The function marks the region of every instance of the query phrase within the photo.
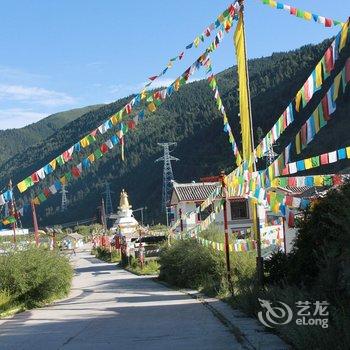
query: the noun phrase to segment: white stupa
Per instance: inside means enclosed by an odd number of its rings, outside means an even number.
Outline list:
[[[139,225],[137,220],[133,216],[132,206],[129,204],[128,195],[124,189],[123,189],[120,195],[120,203],[118,209],[117,218],[112,228],[113,231],[117,231],[121,236],[125,236],[126,238],[130,238],[137,235],[137,229]]]

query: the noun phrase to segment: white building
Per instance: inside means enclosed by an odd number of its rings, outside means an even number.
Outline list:
[[[183,230],[185,231],[194,227],[204,219],[212,208],[207,208],[204,213],[195,213],[196,208],[198,208],[220,184],[219,182],[180,183],[174,182],[173,185],[173,190],[170,204],[174,215],[173,223],[180,218],[181,213],[183,217]],[[229,204],[227,207],[229,233],[233,234],[237,238],[245,238],[253,232],[253,207],[250,200],[240,197],[229,197],[228,200]],[[223,211],[222,211],[216,215],[215,223],[219,226],[224,227],[224,220]],[[193,212],[186,217],[185,213]],[[216,200],[219,201],[220,197]]]

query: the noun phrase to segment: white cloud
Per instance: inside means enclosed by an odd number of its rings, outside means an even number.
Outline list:
[[[50,114],[43,112],[36,112],[29,109],[10,108],[8,109],[0,109],[0,129],[16,128],[20,128],[29,124],[36,122]]]
[[[28,102],[50,107],[71,105],[76,102],[74,98],[65,93],[53,91],[38,87],[29,87],[20,85],[0,84],[0,100],[13,101]]]

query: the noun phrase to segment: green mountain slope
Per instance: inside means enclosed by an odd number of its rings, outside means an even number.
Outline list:
[[[90,111],[101,107],[103,105],[94,105],[70,110],[53,114],[37,122],[24,127],[24,128],[0,130],[0,164],[7,160],[16,154],[26,149],[26,148],[42,141],[56,132],[60,128]]]
[[[159,220],[162,216],[160,210],[162,179],[162,164],[153,161],[160,156],[162,151],[157,142],[177,141],[178,144],[173,154],[181,160],[173,164],[175,179],[179,181],[187,181],[196,180],[200,177],[216,174],[222,169],[229,171],[233,168],[234,161],[227,136],[223,131],[222,119],[217,110],[212,92],[205,81],[198,81],[185,86],[166,100],[164,104],[126,137],[126,162],[121,162],[119,149],[115,149],[93,165],[89,172],[85,172],[82,178],[68,186],[70,204],[67,212],[63,213],[59,212],[60,196],[56,194],[39,207],[40,222],[51,224],[76,220],[94,216],[104,190],[104,181],[110,182],[113,192],[113,203],[116,208],[120,191],[123,187],[128,191],[133,207],[147,206],[146,221]],[[329,40],[316,46],[309,45],[287,53],[276,53],[269,57],[251,60],[249,64],[254,128],[261,127],[265,133],[269,130],[302,85],[329,44]],[[34,146],[10,159],[0,167],[1,186],[5,184],[10,176],[17,182],[52,159],[70,146],[88,132],[92,130],[113,113],[119,110],[130,98],[126,98],[86,114],[62,128],[44,142]],[[313,154],[317,154],[350,144],[350,122],[348,117],[350,110],[350,97],[348,91],[343,98],[333,120],[310,145]],[[237,99],[236,67],[224,71],[218,75],[219,87],[235,136],[239,141],[239,125]],[[311,106],[296,116],[296,126],[285,136],[293,137],[292,132],[306,120],[312,110]],[[37,189],[26,192],[24,198],[28,201],[28,195],[35,195]],[[280,144],[281,149],[288,141],[288,137],[283,137]],[[328,88],[327,83],[323,90],[317,93],[316,99]],[[103,141],[108,137],[99,135],[99,140]],[[27,219],[30,225],[29,215]]]

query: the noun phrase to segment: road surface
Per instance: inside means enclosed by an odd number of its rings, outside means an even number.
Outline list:
[[[119,268],[112,264],[103,263],[85,252],[80,252],[74,259],[76,273],[73,282],[73,287],[70,297],[51,306],[24,312],[6,320],[0,321],[0,349],[13,350],[27,349],[33,350],[70,349],[97,350],[101,349],[166,350],[177,349],[184,350],[242,349],[233,333],[203,304],[187,295],[168,288],[148,278],[136,276]]]

